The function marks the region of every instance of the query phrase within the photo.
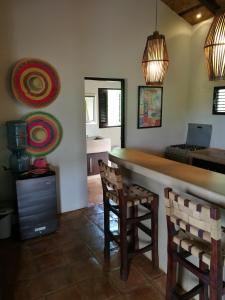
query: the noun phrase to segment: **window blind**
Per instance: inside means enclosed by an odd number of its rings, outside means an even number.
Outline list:
[[[214,90],[213,108],[213,114],[225,114],[225,87],[215,87]]]
[[[98,90],[99,100],[99,128],[104,128],[108,127],[108,94],[107,89],[103,88],[99,88]]]

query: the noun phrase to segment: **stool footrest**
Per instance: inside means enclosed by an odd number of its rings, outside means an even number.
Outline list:
[[[148,228],[148,227],[141,223],[137,224],[138,228],[142,230],[143,232],[151,237],[152,236],[152,232],[151,229]]]
[[[187,300],[191,299],[195,296],[199,294],[203,288],[203,285],[202,284],[198,284],[198,285],[194,287],[194,288],[187,292],[181,295],[178,295],[175,291],[173,294],[173,298],[176,299],[183,300]]]
[[[113,213],[119,217],[119,209],[118,211],[119,206],[115,205],[113,205],[109,204],[109,210],[113,212]]]
[[[133,224],[146,220],[151,218],[151,213],[149,213],[145,214],[145,215],[133,218],[128,218],[127,220],[127,224]]]
[[[137,255],[142,254],[151,250],[152,250],[152,243],[142,248],[129,253],[128,255],[129,259],[130,259]]]
[[[141,203],[139,204],[149,210],[151,210],[151,203]]]
[[[179,253],[177,254],[175,253],[176,258],[178,262],[195,275],[203,282],[207,284],[209,284],[209,271],[206,272],[202,271],[192,263],[186,260],[183,255]]]
[[[190,257],[191,255],[191,253],[187,251],[183,250],[185,251],[181,251],[180,253],[180,257],[181,256],[184,258]]]
[[[114,231],[118,234],[113,233],[115,232],[109,231],[108,230],[108,234],[110,238],[110,241],[115,241],[119,246],[120,242],[120,235],[118,231]],[[127,231],[127,236],[129,236],[133,233],[132,229],[128,230]]]
[[[108,234],[110,238],[111,241],[115,241],[119,246],[120,243],[120,236],[118,233],[117,235],[113,234],[110,230],[108,233]]]

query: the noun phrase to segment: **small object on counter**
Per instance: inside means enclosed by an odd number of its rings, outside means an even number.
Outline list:
[[[38,158],[34,160],[33,165],[35,168],[39,169],[48,168],[48,163],[46,158],[44,157],[42,158]]]
[[[33,169],[29,172],[35,175],[41,175],[46,173],[50,170],[47,168],[36,168],[38,169]]]
[[[49,167],[49,165],[46,158],[44,157],[40,158],[38,158],[34,160],[33,164],[31,169],[26,172],[22,173],[20,177],[27,177],[25,178],[32,177],[37,177],[43,175],[48,175],[46,174],[51,173],[51,171]]]
[[[31,171],[32,174],[37,175],[41,175],[47,173],[49,170],[49,166],[46,158],[44,157],[40,158],[38,158],[34,160],[33,165],[34,168]]]
[[[50,175],[55,174],[54,171],[49,168],[45,168],[43,169],[33,169],[29,171],[22,173],[18,174],[17,179],[23,180],[24,179],[34,178],[41,177],[52,176]]]

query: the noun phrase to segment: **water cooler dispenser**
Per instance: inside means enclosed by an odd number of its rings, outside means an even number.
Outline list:
[[[55,172],[50,170],[46,173],[39,175],[27,171],[31,170],[30,157],[26,152],[27,142],[27,126],[26,122],[19,120],[15,121],[9,121],[6,123],[7,129],[8,148],[12,151],[9,161],[10,161],[10,167],[14,175],[14,179],[16,190],[18,223],[19,235],[22,240],[36,237],[56,231],[58,226],[56,192],[56,179]]]
[[[30,158],[28,154],[26,154],[27,140],[27,127],[26,122],[21,120],[18,120],[14,121],[10,121],[6,122],[7,132],[7,142],[8,149],[12,151],[12,153],[10,156],[9,161],[10,167],[13,173],[21,173],[29,170],[30,168]]]

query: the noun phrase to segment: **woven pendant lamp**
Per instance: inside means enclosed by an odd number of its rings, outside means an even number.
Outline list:
[[[146,85],[162,85],[163,83],[164,78],[167,71],[169,62],[167,49],[166,45],[165,36],[160,34],[157,30],[153,33],[153,35],[148,36],[143,56],[142,63],[142,67],[146,83]],[[156,29],[157,27],[157,0],[156,1]]]
[[[213,81],[214,80],[225,80],[225,12],[224,14],[219,16],[215,16],[212,24],[209,31],[206,39],[204,48],[207,65],[208,70],[209,80]]]

